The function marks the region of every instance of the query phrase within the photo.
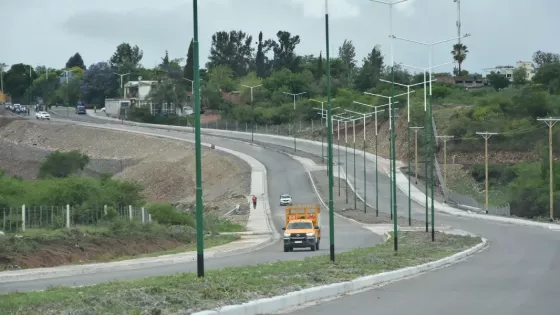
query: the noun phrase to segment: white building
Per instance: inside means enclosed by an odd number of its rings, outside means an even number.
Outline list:
[[[158,109],[154,103],[150,100],[149,95],[153,88],[157,85],[157,81],[149,81],[131,81],[127,82],[124,86],[125,90],[125,97],[131,100],[133,104],[138,107],[149,107],[152,114],[158,113]],[[166,113],[174,113],[180,116],[181,112],[181,108],[171,104],[164,103],[162,105],[161,112]]]
[[[517,61],[515,66],[496,66],[498,67],[483,69],[487,74],[493,71],[494,73],[502,74],[511,81],[513,81],[513,74],[515,70],[521,68],[525,68],[527,75],[526,80],[531,81],[535,74],[535,69],[532,62],[522,61]]]

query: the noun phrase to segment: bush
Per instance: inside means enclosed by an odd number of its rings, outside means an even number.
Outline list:
[[[147,211],[151,216],[153,220],[161,224],[168,225],[182,225],[186,226],[195,227],[195,221],[193,217],[189,214],[180,212],[173,207],[172,205],[168,204],[159,204],[151,204],[146,206]]]
[[[89,158],[87,155],[83,154],[78,151],[64,152],[55,151],[46,156],[46,160],[40,165],[39,176],[42,178],[50,177],[65,178],[79,171],[82,171],[89,162]]]
[[[497,185],[503,186],[507,185],[514,180],[517,176],[515,166],[508,165],[502,164],[488,164],[488,177],[490,186]],[[471,167],[471,175],[474,180],[480,183],[485,181],[485,164],[473,164]]]

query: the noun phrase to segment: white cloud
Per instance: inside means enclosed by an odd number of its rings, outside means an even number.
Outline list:
[[[358,5],[352,4],[350,0],[328,0],[329,10],[329,17],[337,19],[344,19],[356,17],[360,15],[360,11]],[[292,0],[292,2],[302,7],[305,18],[320,18],[324,17],[325,11],[325,0]]]

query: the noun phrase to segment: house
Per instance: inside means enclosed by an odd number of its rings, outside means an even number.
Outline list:
[[[517,61],[515,67],[510,65],[506,66],[496,66],[498,67],[484,69],[485,73],[494,72],[498,74],[503,74],[511,83],[513,80],[513,75],[514,71],[520,68],[525,68],[527,75],[525,80],[531,81],[535,74],[535,70],[534,66],[532,62],[522,61]]]
[[[459,76],[455,77],[449,76],[444,76],[440,77],[437,77],[437,82],[442,83],[446,83],[455,85],[463,87],[467,89],[478,88],[482,88],[487,86],[487,81],[484,79],[478,78],[474,76]]]

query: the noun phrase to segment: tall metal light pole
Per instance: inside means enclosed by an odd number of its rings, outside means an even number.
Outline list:
[[[553,202],[553,192],[554,188],[553,183],[553,153],[552,144],[553,144],[552,140],[553,136],[552,129],[555,124],[560,120],[560,118],[553,118],[551,117],[547,118],[537,118],[537,121],[544,121],[549,128],[549,218],[552,223],[554,221]]]
[[[119,76],[120,76],[120,85],[122,90],[123,96],[123,100],[125,97],[125,92],[123,84],[123,77],[130,74],[131,73],[120,74],[115,72],[113,73]]]
[[[378,176],[378,131],[377,114],[385,111],[383,110],[380,111],[377,109],[385,106],[389,106],[389,104],[383,105],[379,105],[377,106],[354,101],[354,103],[374,108],[375,126],[375,147],[374,151],[375,157],[375,166],[376,180],[375,184],[376,194],[376,217],[378,217],[379,213],[379,197]],[[399,102],[395,102],[393,103],[397,103]]]
[[[327,92],[328,110],[327,114],[328,122],[328,144],[329,182],[329,228],[330,250],[330,259],[333,263],[335,260],[334,229],[334,213],[333,190],[333,186],[332,153],[332,114],[331,91],[331,81],[330,64],[329,29],[328,0],[325,0],[325,27],[326,49],[327,86]]]
[[[252,142],[254,141],[254,137],[255,121],[254,109],[253,96],[253,89],[262,86],[262,84],[261,84],[253,86],[243,85],[242,86],[250,89],[251,105],[251,109],[253,125],[252,128],[251,137]],[[295,107],[295,97],[294,99],[294,109]]]
[[[455,136],[445,135],[440,135],[442,136],[437,136],[437,138],[442,139],[444,143],[444,180],[442,185],[444,189],[447,189],[447,141],[453,139],[454,137]]]
[[[297,93],[293,93],[283,92],[285,94],[289,95],[293,97],[293,108],[295,112],[296,106],[296,97],[300,95],[306,94],[306,92]],[[296,152],[296,147],[297,149],[296,142],[295,124],[295,119],[294,122],[294,131],[293,135],[294,143],[294,152]]]
[[[367,190],[366,169],[366,118],[371,116],[375,114],[375,112],[365,113],[348,110],[345,111],[355,114],[364,116],[363,117],[363,169],[364,191],[363,195],[364,203],[364,213],[368,212],[367,211]],[[355,127],[354,129],[354,134],[355,132]],[[357,187],[354,188],[357,189]],[[354,123],[355,125],[355,120]]]
[[[415,184],[417,184],[418,176],[418,132],[419,130],[425,128],[423,127],[418,126],[409,127],[415,132]]]
[[[476,134],[481,136],[484,138],[485,142],[485,212],[488,213],[488,191],[489,187],[488,178],[488,140],[492,135],[496,135],[499,133],[483,132],[476,132]]]
[[[345,122],[348,118],[341,115],[331,115],[332,119],[337,121],[337,145],[338,163],[337,161],[338,169],[338,196],[340,196],[341,187],[341,183],[340,156],[340,124],[341,122]],[[347,154],[346,156],[346,163],[347,161]],[[345,129],[345,135],[346,133],[346,127]],[[347,139],[346,135],[344,139]],[[347,153],[347,148],[346,150],[346,155]]]
[[[429,48],[429,65],[428,69],[429,73],[429,105],[427,109],[426,121],[426,143],[428,150],[428,154],[433,160],[430,167],[431,195],[432,228],[432,241],[435,241],[435,233],[433,230],[434,223],[433,221],[435,216],[434,213],[434,168],[433,163],[435,163],[435,149],[433,145],[431,145],[431,139],[433,136],[433,127],[432,120],[433,122],[432,107],[432,63],[433,47],[440,44],[471,36],[468,34],[461,36],[448,39],[436,42],[428,43],[401,38],[392,34],[388,36],[393,39],[397,39],[408,42],[422,45]],[[428,202],[427,190],[426,192],[426,204]]]
[[[323,118],[327,118],[323,116],[325,112],[324,107],[324,103],[328,103],[328,101],[320,101],[313,99],[311,99],[309,100],[321,104],[321,118],[322,116],[321,123],[321,128],[322,144],[321,149],[322,147],[322,151],[321,158],[323,163],[324,161],[324,135],[323,128],[324,130],[323,122]],[[333,98],[331,101],[334,100]]]
[[[198,23],[198,0],[193,0],[193,54],[194,58],[193,67],[194,90],[195,116],[195,144],[196,178],[196,223],[197,245],[197,273],[198,277],[204,277],[204,245],[203,241],[204,235],[204,231],[202,189],[201,141],[200,118],[200,80],[199,57]]]

